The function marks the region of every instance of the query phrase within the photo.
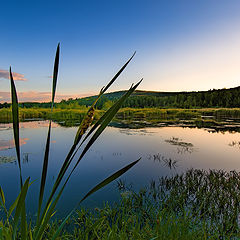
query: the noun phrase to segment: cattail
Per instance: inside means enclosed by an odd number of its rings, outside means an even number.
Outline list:
[[[94,107],[91,107],[88,112],[87,114],[82,121],[80,125],[77,133],[75,139],[75,144],[79,144],[78,143],[80,140],[82,136],[87,130],[91,124],[93,120],[95,111]]]

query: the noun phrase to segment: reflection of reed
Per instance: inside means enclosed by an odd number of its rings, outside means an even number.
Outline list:
[[[190,154],[195,150],[193,148],[189,147],[180,147],[182,148],[177,148],[177,153],[180,154],[190,153]]]
[[[164,156],[159,153],[156,154],[150,155],[149,155],[148,159],[153,159],[154,162],[158,162],[163,164],[163,166],[167,167],[171,170],[172,169],[177,169],[175,168],[179,166],[177,165],[178,161],[171,158],[168,158]]]
[[[23,162],[24,164],[29,162],[29,153],[23,153]]]

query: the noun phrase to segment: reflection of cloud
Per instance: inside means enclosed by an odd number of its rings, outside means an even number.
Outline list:
[[[25,128],[31,128],[31,129],[35,128],[48,127],[49,125],[49,121],[32,121],[28,122],[20,122],[20,129]],[[12,130],[12,123],[7,123],[9,124],[0,124],[0,131],[3,130]],[[52,123],[52,128],[55,128],[59,126],[57,123],[53,122]]]
[[[3,150],[14,148],[15,146],[14,140],[0,140],[0,151]],[[26,141],[30,139],[27,138],[21,138],[20,141],[20,146],[26,144]]]
[[[19,73],[13,72],[12,75],[13,75],[13,79],[19,81],[25,81],[28,79],[24,78],[24,75]],[[0,78],[9,79],[9,71],[5,70],[1,70],[0,68]]]
[[[41,92],[33,91],[29,91],[27,92],[18,92],[18,96],[19,102],[50,102],[51,100],[51,92]],[[88,93],[79,95],[80,94],[66,94],[56,93],[56,102],[58,102],[62,100],[62,99],[77,98],[84,97],[88,96],[93,95]],[[0,92],[0,102],[10,102],[10,93],[8,92]]]

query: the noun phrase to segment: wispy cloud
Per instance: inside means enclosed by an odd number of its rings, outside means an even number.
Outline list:
[[[26,92],[18,92],[18,96],[19,102],[50,102],[51,100],[51,92],[42,92],[32,91],[28,91]],[[78,94],[65,94],[57,93],[56,96],[56,102],[63,100],[61,99],[78,98],[89,96],[94,94],[92,93]],[[10,102],[10,93],[8,92],[0,92],[0,102]]]
[[[23,76],[25,75],[18,73],[14,72],[12,73],[13,75],[14,80],[19,81],[24,81],[28,80]],[[0,78],[9,79],[9,71],[0,69]]]

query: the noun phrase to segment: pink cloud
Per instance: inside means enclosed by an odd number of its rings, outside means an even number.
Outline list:
[[[24,77],[24,75],[19,73],[13,72],[12,75],[13,75],[13,79],[17,81],[24,81],[28,80]],[[5,70],[1,70],[0,68],[0,78],[9,79],[9,71]]]
[[[18,92],[18,98],[19,102],[50,102],[51,100],[51,92],[41,92],[33,91],[29,91],[27,92]],[[56,102],[60,102],[61,100],[66,99],[73,98],[73,99],[77,98],[86,97],[94,94],[91,93],[81,94],[63,94],[57,93],[55,99]],[[0,102],[10,102],[10,93],[8,92],[0,92]]]

